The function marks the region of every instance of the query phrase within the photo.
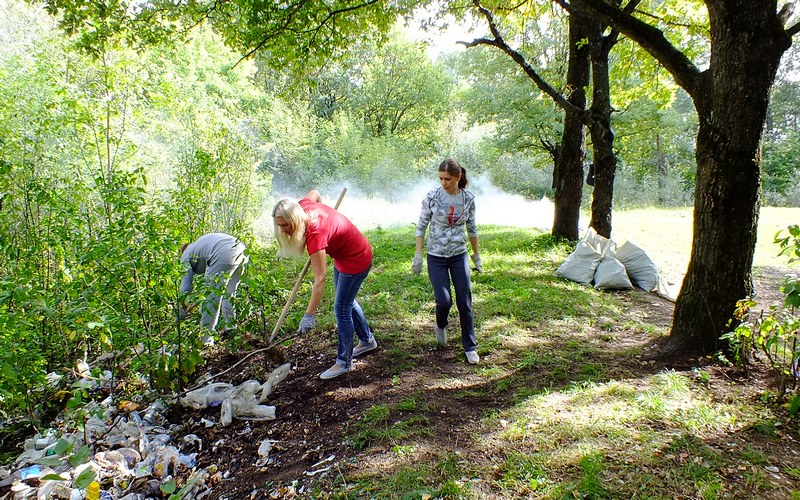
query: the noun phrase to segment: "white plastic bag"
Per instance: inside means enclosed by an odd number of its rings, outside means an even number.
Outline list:
[[[629,290],[633,288],[632,284],[627,274],[625,266],[615,257],[613,252],[608,252],[598,265],[594,277],[594,288],[602,290],[612,289],[625,290]]]
[[[631,281],[640,288],[650,293],[658,288],[659,276],[657,266],[641,248],[627,240],[616,252],[616,257],[624,266]]]
[[[590,242],[583,240],[578,243],[576,248],[556,270],[554,275],[562,277],[588,286],[592,281],[597,267],[601,260],[601,256],[600,252],[596,250]]]

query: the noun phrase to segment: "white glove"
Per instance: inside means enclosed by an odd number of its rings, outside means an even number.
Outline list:
[[[307,313],[305,313],[299,325],[297,332],[303,334],[307,333],[315,327],[316,323],[315,315]]]
[[[412,270],[415,274],[419,275],[421,271],[422,267],[422,256],[421,252],[416,252],[414,257],[412,261]]]
[[[483,272],[481,259],[479,254],[477,253],[476,253],[470,256],[473,262],[475,270],[479,273]]]

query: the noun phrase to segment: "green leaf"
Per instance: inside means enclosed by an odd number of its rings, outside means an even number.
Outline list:
[[[59,475],[57,474],[48,474],[40,478],[41,481],[50,480],[54,480],[65,481],[65,479]]]
[[[794,395],[789,399],[788,406],[788,410],[791,415],[795,415],[800,409],[800,396]]]
[[[54,453],[58,455],[62,455],[72,450],[75,445],[69,441],[61,438],[53,449]]]
[[[79,489],[84,489],[88,487],[94,480],[96,476],[95,472],[88,466],[75,480],[73,486]]]
[[[170,479],[169,481],[160,485],[160,490],[165,494],[171,494],[175,492],[177,488],[177,486],[174,480]]]
[[[199,482],[199,478],[193,475],[187,482],[176,494],[170,495],[169,500],[181,500],[186,497],[186,495],[195,483]]]
[[[69,457],[68,461],[71,466],[76,467],[88,461],[89,449],[88,445],[85,445],[80,448],[73,454]]]

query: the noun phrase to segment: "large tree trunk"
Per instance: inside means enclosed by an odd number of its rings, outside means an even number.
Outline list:
[[[609,67],[609,54],[616,41],[616,31],[603,38],[602,34],[604,27],[600,22],[592,22],[591,27],[591,59],[593,94],[589,129],[592,141],[593,160],[595,175],[590,225],[600,235],[610,239],[612,230],[612,217],[613,193],[617,159],[613,151],[614,135],[611,128],[611,116],[612,110],[610,94]]]
[[[696,146],[697,167],[693,237],[690,263],[675,307],[672,331],[664,352],[665,356],[707,354],[720,347],[720,336],[731,329],[729,322],[737,301],[752,291],[751,272],[759,211],[760,171],[759,145],[765,120],[769,94],[781,57],[791,43],[791,35],[800,30],[797,24],[786,31],[777,12],[776,0],[704,0],[708,9],[711,41],[710,66],[702,72],[681,52],[673,46],[659,29],[632,15],[641,2],[632,0],[625,6],[603,0],[571,0],[570,7],[587,12],[630,37],[668,69],[678,83],[692,97],[700,122]]]
[[[783,52],[788,48],[790,40],[777,19],[775,0],[707,0],[710,20],[712,53],[710,68],[698,82],[700,88],[692,92],[700,123],[696,147],[697,171],[695,195],[693,240],[690,263],[675,307],[672,331],[665,355],[706,354],[723,347],[719,336],[732,328],[729,324],[736,302],[753,292],[751,274],[760,204],[760,165],[759,146],[767,110],[769,93]]]
[[[583,163],[585,155],[585,127],[580,112],[585,111],[587,102],[585,90],[590,80],[590,54],[588,45],[580,43],[586,36],[590,21],[586,16],[572,14],[569,19],[569,56],[567,76],[567,86],[573,91],[567,99],[578,112],[565,108],[564,126],[561,143],[561,152],[554,170],[554,217],[552,235],[574,241],[578,240],[580,211],[583,185]]]

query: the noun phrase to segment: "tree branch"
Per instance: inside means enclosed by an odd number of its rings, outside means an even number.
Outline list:
[[[309,0],[302,0],[293,6],[283,23],[266,36],[257,44],[243,55],[237,63],[248,58],[263,47],[270,41],[284,32],[289,31],[298,34],[313,34],[309,44],[311,46],[318,33],[330,23],[334,22],[339,17],[348,13],[373,6],[379,3],[382,0],[368,0],[360,4],[352,5],[329,11],[325,17],[320,20],[313,26],[308,29],[302,30],[298,30],[290,29],[289,25],[294,18],[302,9]]]
[[[303,0],[298,3],[293,5],[283,22],[270,33],[269,33],[257,44],[251,49],[246,52],[237,62],[234,67],[244,60],[248,58],[263,47],[270,41],[285,31],[289,31],[289,24],[305,3],[305,0]]]
[[[607,25],[612,26],[632,39],[665,67],[671,73],[677,84],[683,88],[694,98],[700,97],[698,92],[702,73],[684,54],[670,43],[661,30],[630,15],[635,6],[628,5],[623,10],[600,0],[559,0],[568,4],[567,10],[578,9],[590,15],[595,16]],[[633,0],[633,3],[638,4],[640,0]]]
[[[470,42],[459,41],[457,43],[469,48],[479,45],[490,45],[498,48],[507,54],[515,62],[522,68],[525,73],[536,85],[540,90],[552,98],[557,105],[566,111],[576,113],[583,113],[583,111],[577,108],[569,102],[567,98],[543,79],[527,61],[524,56],[507,44],[495,22],[493,14],[487,9],[481,5],[479,0],[473,0],[473,4],[486,19],[493,37],[494,38],[478,38]]]

